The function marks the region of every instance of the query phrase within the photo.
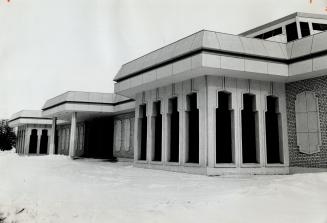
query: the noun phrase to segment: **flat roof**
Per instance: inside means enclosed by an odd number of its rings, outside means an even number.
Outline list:
[[[42,111],[40,110],[22,110],[14,114],[10,117],[9,121],[12,121],[19,118],[25,118],[42,119],[48,119],[50,118],[46,118],[42,117]]]
[[[129,98],[115,94],[111,93],[88,92],[79,91],[69,91],[64,93],[50,99],[46,101],[42,109],[44,111],[52,108],[66,103],[82,104],[91,105],[89,104],[98,105],[109,105],[114,106],[118,104],[131,101]]]
[[[293,13],[284,17],[274,20],[270,22],[257,27],[251,29],[246,31],[239,34],[241,36],[246,36],[259,31],[267,28],[278,24],[291,19],[298,17],[308,18],[323,19],[327,19],[327,15],[321,14],[317,14],[300,12],[296,12],[294,13]]]
[[[50,118],[46,118],[42,116],[42,111],[40,110],[22,110],[12,115],[9,120],[9,124],[11,127],[15,127],[20,125],[29,124],[35,124],[46,125],[50,125],[52,122]]]
[[[158,65],[162,66],[169,63],[176,58],[180,59],[189,56],[202,50],[210,50],[222,54],[226,53],[235,56],[246,56],[263,59],[269,59],[281,62],[285,61],[289,58],[285,44],[278,42],[257,39],[235,35],[211,31],[206,30],[202,30],[166,46],[151,52],[141,57],[131,61],[123,65],[113,80],[117,82],[141,72],[144,72]]]
[[[78,112],[78,120],[84,120],[104,116],[111,116],[117,114],[121,112],[132,110],[134,107],[134,100],[123,96],[112,93],[86,92],[80,91],[68,91],[46,101],[42,109],[42,115],[49,118],[56,117],[63,120],[70,120],[72,112]]]
[[[310,36],[285,43],[248,37],[204,30],[195,33],[170,44],[149,53],[143,56],[122,65],[120,69],[114,78],[117,83],[139,76],[143,74],[152,75],[151,72],[156,69],[165,67],[178,61],[180,61],[202,53],[207,53],[234,58],[240,58],[257,61],[264,61],[270,63],[277,63],[287,65],[312,58],[327,55],[327,47],[326,43],[327,37],[325,32],[318,33]],[[327,19],[327,15],[304,13],[297,12],[274,21],[268,24],[272,24],[298,16],[314,18],[322,18]]]

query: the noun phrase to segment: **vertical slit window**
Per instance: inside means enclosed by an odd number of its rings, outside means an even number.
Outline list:
[[[257,113],[255,109],[256,106],[255,101],[255,96],[250,94],[244,94],[243,97],[243,110],[241,111],[242,125],[242,153],[243,163],[259,163],[259,155],[258,148],[259,150],[258,141],[258,126]]]
[[[153,161],[161,161],[162,143],[162,123],[161,106],[161,102],[159,101],[153,103],[154,114],[153,115],[154,127],[153,132],[154,130],[153,138],[154,142],[153,143],[154,146],[153,151]]]
[[[146,160],[146,156],[147,150],[146,152],[147,146],[147,121],[146,110],[146,106],[145,104],[140,106],[140,118],[139,122],[140,126],[140,149],[139,160]]]
[[[216,163],[233,163],[233,154],[232,121],[231,98],[231,94],[226,92],[218,92],[218,107],[216,110]]]
[[[47,154],[48,148],[48,131],[46,130],[42,130],[42,132],[40,144],[40,154]]]
[[[170,99],[169,100],[169,110],[170,114],[168,116],[169,124],[169,128],[168,129],[170,138],[169,147],[170,145],[169,152],[169,159],[168,157],[169,162],[178,162],[179,160],[179,120],[178,103],[178,99],[176,98],[172,98]]]
[[[298,39],[298,37],[297,26],[295,22],[287,25],[286,24],[286,28],[287,40],[288,42]]]
[[[310,35],[310,31],[309,24],[306,22],[300,22],[300,26],[302,37],[305,37]]]
[[[31,131],[30,140],[29,149],[29,153],[35,154],[36,152],[37,154],[37,144],[38,138],[37,131],[38,130],[34,129]]]
[[[188,109],[186,113],[186,122],[187,126],[186,130],[188,134],[186,139],[187,141],[187,160],[186,158],[187,163],[199,163],[199,110],[197,107],[197,94],[195,93],[191,93],[193,94],[187,95],[187,101]]]
[[[266,126],[266,142],[267,158],[267,162],[268,164],[275,163],[282,163],[282,153],[281,148],[282,150],[281,139],[281,121],[280,114],[278,111],[278,98],[273,96],[267,96],[267,111],[265,112]]]

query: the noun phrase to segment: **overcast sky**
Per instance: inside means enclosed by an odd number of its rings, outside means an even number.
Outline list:
[[[246,30],[297,11],[317,13],[327,13],[324,9],[327,5],[327,0],[313,0],[313,5],[307,0],[178,0],[9,0],[0,0],[0,118],[8,118],[14,113],[23,109],[41,109],[45,101],[50,98],[69,90],[93,91],[98,92],[113,92],[113,78],[122,64],[183,37],[203,29],[235,34],[238,34]]]

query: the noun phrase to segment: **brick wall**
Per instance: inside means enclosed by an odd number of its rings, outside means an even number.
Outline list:
[[[290,166],[307,167],[312,167],[327,168],[327,76],[323,76],[321,77],[308,79],[289,83],[286,84],[286,98],[288,130],[288,142],[289,148]],[[295,105],[296,95],[304,91],[311,91],[315,93],[318,98],[319,112],[320,123],[321,137],[321,145],[320,152],[311,155],[305,154],[300,152],[297,146],[296,126],[295,109]]]

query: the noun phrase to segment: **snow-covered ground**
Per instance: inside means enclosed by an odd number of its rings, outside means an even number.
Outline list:
[[[316,222],[327,223],[327,173],[303,174],[284,176],[211,177],[135,168],[125,163],[112,163],[91,159],[77,160],[73,161],[64,156],[49,156],[33,157],[19,156],[12,152],[0,152],[0,218],[6,218],[3,222],[92,222],[96,223],[103,222],[143,222],[181,222],[216,222],[279,222],[295,223],[299,222],[310,223]]]

